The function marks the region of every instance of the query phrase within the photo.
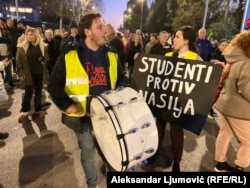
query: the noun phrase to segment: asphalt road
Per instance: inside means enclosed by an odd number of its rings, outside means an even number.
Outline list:
[[[1,104],[0,111],[0,132],[9,132],[9,137],[5,140],[0,142],[0,188],[17,188],[21,187],[30,188],[38,188],[42,187],[51,188],[85,188],[85,177],[80,164],[80,156],[79,149],[77,145],[77,141],[73,131],[64,126],[60,120],[61,116],[61,112],[52,102],[46,90],[44,90],[44,101],[51,102],[51,106],[47,110],[47,114],[44,120],[40,120],[24,126],[17,121],[20,111],[22,95],[23,91],[20,86],[15,89],[7,88],[10,98],[8,102]],[[186,172],[212,172],[215,163],[214,158],[215,141],[218,131],[218,127],[214,120],[208,119],[200,135],[196,135],[188,131],[185,131],[185,141],[183,157],[181,164],[181,171]],[[169,126],[167,126],[165,140],[161,158],[154,163],[148,163],[144,165],[137,165],[135,172],[171,172],[171,165],[169,131]],[[99,171],[99,188],[106,188],[105,166],[99,155],[96,155]],[[233,140],[228,153],[229,163],[233,165],[233,160],[237,146],[237,141]],[[250,171],[249,167],[246,171]]]

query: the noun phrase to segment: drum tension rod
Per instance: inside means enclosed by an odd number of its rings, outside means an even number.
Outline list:
[[[121,139],[122,139],[126,136],[124,135],[131,134],[138,132],[138,128],[132,128],[134,129],[130,129],[127,133],[123,134],[118,134],[117,136],[118,140]]]

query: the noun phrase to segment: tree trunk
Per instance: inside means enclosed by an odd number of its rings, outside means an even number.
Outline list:
[[[62,1],[60,1],[60,21],[59,25],[60,29],[62,29],[63,17],[63,10],[64,2]]]

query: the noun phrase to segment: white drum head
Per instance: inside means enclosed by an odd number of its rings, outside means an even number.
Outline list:
[[[97,146],[100,155],[107,164],[110,169],[114,171],[124,171],[142,161],[152,156],[155,152],[158,146],[158,134],[154,118],[148,106],[139,94],[133,88],[123,88],[122,90],[118,90],[107,92],[106,94],[102,94],[92,98],[90,102],[89,112],[91,116],[92,130]]]
[[[112,119],[110,118],[108,113],[105,111],[104,107],[101,103],[98,98],[93,98],[91,101],[91,106],[95,108],[90,108],[90,113],[92,114],[96,114],[91,117],[93,134],[97,143],[97,146],[100,154],[104,161],[108,164],[109,168],[114,170],[117,171],[121,171],[121,159],[122,159],[120,146],[118,141],[117,140],[117,134],[115,129],[113,125]]]

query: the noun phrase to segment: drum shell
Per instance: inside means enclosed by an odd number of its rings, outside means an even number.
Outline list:
[[[124,171],[133,166],[145,160],[154,154],[158,146],[158,133],[154,118],[148,106],[142,97],[138,92],[131,88],[122,88],[124,89],[110,92],[93,97],[90,100],[89,111],[91,119],[92,132],[96,141],[98,150],[102,158],[113,171]],[[147,152],[151,149],[152,149],[152,152]],[[131,99],[137,99],[134,101]]]

